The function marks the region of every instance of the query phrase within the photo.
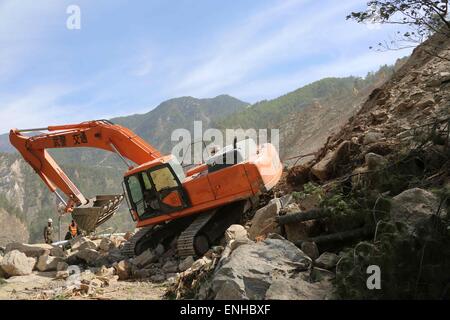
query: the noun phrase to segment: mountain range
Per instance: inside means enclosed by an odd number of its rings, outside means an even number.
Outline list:
[[[214,128],[222,129],[231,128],[280,129],[280,154],[286,165],[296,162],[295,156],[315,151],[323,145],[330,134],[338,130],[358,109],[374,88],[383,84],[405,60],[401,59],[393,66],[383,66],[377,72],[369,73],[365,78],[353,77],[322,79],[273,100],[266,100],[251,104],[227,95],[221,95],[214,98],[200,99],[189,97],[176,98],[164,102],[147,113],[133,115],[111,119],[112,122],[128,127],[163,153],[169,153],[176,142],[171,142],[171,134],[174,129],[183,128],[193,132],[193,121],[202,120],[203,130]],[[9,144],[8,134],[0,135],[0,209],[20,220],[27,228],[31,242],[40,240],[43,226],[48,217],[58,218],[55,211],[55,199],[38,177]],[[117,155],[99,150],[85,149],[67,150],[50,150],[50,152],[72,180],[86,196],[92,197],[98,194],[122,193],[120,182],[126,168]],[[124,204],[121,211],[106,225],[117,231],[124,231],[134,228]],[[62,221],[67,224],[68,216]]]

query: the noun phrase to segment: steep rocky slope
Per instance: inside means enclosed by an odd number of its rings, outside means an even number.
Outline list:
[[[25,242],[25,243],[29,241],[29,233],[27,225],[22,221],[15,215],[8,212],[4,209],[0,207],[0,226],[8,226],[8,228],[3,228],[0,237],[0,246],[4,247],[7,244],[11,242]]]
[[[310,196],[316,199],[315,211],[306,213],[312,215],[308,225],[303,225],[303,237],[297,242],[312,241],[318,245],[320,251],[327,250],[338,254],[338,266],[336,270],[335,293],[337,298],[376,299],[440,299],[449,297],[448,285],[450,278],[445,270],[450,266],[449,236],[450,182],[450,37],[435,35],[424,44],[415,49],[408,61],[383,85],[373,91],[361,108],[338,133],[332,136],[313,160],[289,170],[285,184],[280,184],[280,193],[292,192],[301,207]],[[368,271],[370,265],[378,266],[382,272],[382,284],[380,290],[369,290],[366,283]],[[431,55],[423,46],[440,48]]]
[[[357,152],[353,152],[352,166],[343,168],[345,170],[354,169],[364,163],[366,153],[371,152],[377,152],[384,156],[397,150],[405,140],[420,132],[419,127],[426,129],[426,125],[431,125],[440,119],[446,120],[450,113],[450,62],[437,56],[428,55],[421,46],[416,49],[408,60],[393,76],[388,82],[373,91],[361,108],[338,133],[333,136],[322,150],[312,164],[319,163],[327,154],[337,149],[340,144],[345,141],[352,141]],[[448,55],[449,40],[435,37],[427,41],[437,42],[442,54]],[[333,172],[326,178],[331,178],[342,172],[342,168],[333,168]]]

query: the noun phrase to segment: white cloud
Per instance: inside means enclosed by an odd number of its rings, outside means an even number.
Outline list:
[[[0,109],[0,133],[4,133],[13,128],[17,128],[22,129],[32,127],[43,127],[56,124],[67,123],[69,119],[75,122],[81,121],[86,116],[82,113],[75,113],[74,110],[80,110],[73,106],[61,105],[59,100],[66,95],[74,92],[74,88],[60,85],[52,85],[48,86],[39,86],[35,87],[29,91],[16,96],[0,96],[0,101],[2,101],[2,106]]]
[[[332,29],[336,20],[343,20],[349,9],[360,3],[359,0],[340,2],[333,6],[324,7],[327,9],[313,11],[310,6],[305,6],[309,1],[291,1],[274,8],[269,8],[256,13],[243,24],[236,26],[217,39],[217,44],[210,49],[209,58],[186,73],[173,90],[179,94],[188,94],[202,96],[219,93],[230,86],[242,84],[243,79],[250,74],[263,70],[269,65],[291,60],[312,54],[321,50],[349,37],[361,37],[362,31],[354,32],[350,35],[346,33],[338,34],[325,34],[320,29]]]
[[[411,49],[401,51],[373,52],[367,52],[357,56],[353,56],[351,60],[346,57],[342,57],[331,62],[322,64],[318,64],[300,71],[292,73],[286,73],[265,79],[257,80],[246,83],[233,90],[233,95],[241,97],[247,97],[251,100],[259,100],[263,91],[264,95],[264,99],[270,99],[295,90],[302,86],[327,77],[338,77],[357,76],[364,77],[369,71],[375,71],[381,66],[387,64],[392,64],[396,59],[401,58],[410,54]]]
[[[389,64],[394,62],[396,58],[407,55],[409,52],[372,53],[368,47],[358,48],[361,43],[366,43],[370,38],[375,42],[386,37],[387,29],[370,29],[365,26],[344,19],[348,13],[363,5],[360,0],[338,1],[327,1],[322,5],[306,0],[283,2],[279,6],[266,8],[253,14],[245,21],[235,25],[223,34],[218,36],[212,46],[206,46],[200,50],[201,61],[179,71],[167,89],[172,96],[188,95],[204,97],[227,93],[251,102],[262,99],[272,98],[285,93],[311,81],[318,80],[323,76],[338,76],[357,75],[377,69],[380,64]]]

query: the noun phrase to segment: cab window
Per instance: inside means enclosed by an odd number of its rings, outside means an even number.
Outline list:
[[[143,180],[144,184],[146,190],[150,190],[152,189],[152,185],[148,176],[146,172],[143,172],[142,175]]]
[[[164,189],[173,188],[174,188],[178,187],[178,183],[174,175],[173,175],[171,170],[167,167],[163,167],[163,168],[158,169],[151,172],[150,174],[156,189],[158,192]]]
[[[128,180],[128,183],[131,196],[131,201],[135,204],[137,213],[141,216],[143,214],[145,210],[144,206],[143,195],[141,185],[139,180],[137,176],[130,176]]]

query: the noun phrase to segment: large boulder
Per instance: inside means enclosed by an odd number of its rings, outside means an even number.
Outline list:
[[[78,253],[75,254],[77,258],[85,262],[86,264],[91,265],[95,265],[95,263],[100,257],[100,253],[97,251],[93,249],[85,248],[87,249],[83,249],[76,252]]]
[[[248,238],[248,234],[247,230],[241,225],[235,224],[229,227],[225,232],[225,239],[227,244],[228,244],[233,240],[243,239],[247,239]]]
[[[166,273],[174,273],[178,272],[178,265],[175,261],[171,260],[169,260],[162,266],[162,270]]]
[[[53,248],[53,246],[49,244],[27,244],[15,242],[6,245],[5,252],[6,253],[16,250],[21,252],[23,253],[28,257],[38,258],[43,255],[46,254],[50,254],[50,252]]]
[[[46,255],[43,255],[38,258],[35,268],[40,271],[42,272],[51,271],[56,271],[57,269],[58,263],[62,262],[65,260],[63,258]]]
[[[85,237],[81,236],[78,236],[71,240],[70,239],[70,244],[72,251],[88,249],[92,249],[95,250],[97,249],[97,246],[95,242]]]
[[[406,190],[392,199],[390,214],[391,212],[391,217],[394,221],[401,222],[406,224],[410,232],[414,232],[418,228],[434,214],[439,214],[445,217],[444,206],[440,206],[439,198],[430,192],[419,188],[414,188]]]
[[[293,279],[289,279],[285,277],[276,277],[270,285],[266,293],[265,298],[267,300],[323,300],[329,298],[333,289],[333,286],[331,281],[327,279],[317,282],[311,282],[307,280],[306,277],[298,277]]]
[[[115,247],[113,242],[108,238],[102,238],[98,246],[98,249],[102,251],[109,251],[111,249]]]
[[[350,154],[350,149],[353,144],[349,141],[343,141],[334,151],[330,151],[326,154],[324,158],[323,158],[311,168],[311,172],[318,178],[323,181],[329,179],[335,170],[337,166],[343,163],[347,162]]]
[[[118,263],[117,262],[114,266],[115,271],[119,278],[119,280],[126,280],[130,278],[131,274],[131,267],[130,263],[126,260],[123,260]]]
[[[339,257],[336,254],[328,252],[325,252],[319,256],[315,261],[315,265],[316,265],[321,268],[328,269],[333,269],[336,265],[338,261]]]
[[[7,253],[3,258],[0,263],[0,267],[6,275],[10,277],[13,276],[20,276],[27,275],[31,274],[36,263],[36,259],[32,257],[27,257],[24,253],[17,250],[14,250]]]
[[[276,218],[279,214],[282,207],[281,201],[277,198],[271,200],[266,206],[257,210],[251,222],[251,226],[248,231],[248,235],[250,239],[254,240],[258,237],[262,236],[263,237],[267,236],[270,233],[280,233],[279,227],[276,222]]]
[[[132,260],[132,264],[138,267],[138,268],[142,268],[149,264],[154,262],[157,261],[158,257],[158,256],[153,253],[151,249],[147,249],[147,250],[143,252],[143,253],[136,257]]]
[[[306,254],[313,260],[316,260],[319,256],[319,251],[317,246],[315,242],[305,241],[303,241],[301,245],[301,250]]]
[[[61,247],[57,246],[55,247],[53,247],[50,251],[50,255],[56,257],[64,258],[68,255],[66,253]]]
[[[365,134],[363,140],[363,144],[367,145],[378,142],[384,138],[384,134],[380,132],[370,131],[366,133]]]
[[[195,261],[193,257],[192,256],[188,256],[179,263],[179,265],[178,269],[182,272],[187,270],[192,266]]]
[[[288,279],[293,279],[300,275],[301,272],[309,269],[312,263],[311,259],[293,244],[287,240],[271,239],[266,240],[252,244],[245,244],[238,247],[226,258],[221,261],[213,277],[211,288],[215,298],[222,300],[262,299],[266,298],[266,294],[272,283],[274,278],[281,277]]]

